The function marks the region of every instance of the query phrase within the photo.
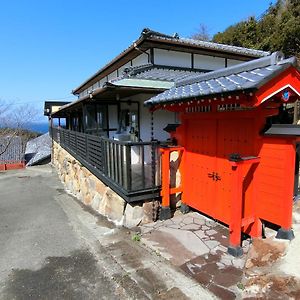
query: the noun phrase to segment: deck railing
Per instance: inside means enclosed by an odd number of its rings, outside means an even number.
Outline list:
[[[160,161],[158,147],[159,141],[147,142],[125,142],[68,130],[59,128],[52,128],[51,132],[53,139],[71,154],[93,173],[128,201],[137,201],[149,198],[149,194],[157,197],[161,183],[160,174]],[[151,156],[153,150],[155,158],[153,163]]]

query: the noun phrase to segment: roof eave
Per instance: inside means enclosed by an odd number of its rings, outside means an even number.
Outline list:
[[[116,92],[123,91],[135,91],[138,93],[154,93],[158,94],[163,92],[169,88],[163,87],[149,87],[137,86],[115,85],[111,83],[107,83],[104,87],[96,89],[91,93],[87,95],[80,98],[73,102],[63,106],[57,111],[50,116],[54,116],[60,113],[65,110],[75,106],[89,99],[93,100],[97,98],[94,98],[107,91],[113,91],[115,90]]]
[[[129,53],[134,50],[143,43],[145,39],[147,39],[148,38],[142,35],[140,38],[130,45],[127,49],[122,52],[107,64],[99,70],[86,80],[83,83],[73,90],[72,89],[72,94],[77,95],[75,94],[79,94],[84,87],[91,81],[97,77],[99,75],[110,67],[121,59]]]
[[[251,93],[255,93],[258,89],[257,87],[248,87],[250,88],[236,90],[232,91],[223,91],[223,92],[206,95],[200,96],[202,95],[196,96],[191,96],[183,97],[179,99],[168,99],[164,101],[158,102],[145,101],[144,106],[149,107],[150,107],[173,104],[184,103],[188,102],[192,100],[193,101],[203,99],[208,99],[226,97],[230,95],[238,95],[242,93],[247,94]]]

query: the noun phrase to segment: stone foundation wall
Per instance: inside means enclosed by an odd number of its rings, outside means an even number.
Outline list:
[[[128,227],[133,227],[143,223],[147,223],[152,222],[152,216],[153,212],[152,208],[153,204],[152,201],[146,201],[142,203],[130,204],[127,202],[95,176],[77,160],[58,144],[59,143],[53,142],[53,153],[52,164],[56,169],[61,180],[69,192],[86,205],[90,206],[96,211],[116,223]],[[156,201],[154,204],[157,209],[159,203]]]

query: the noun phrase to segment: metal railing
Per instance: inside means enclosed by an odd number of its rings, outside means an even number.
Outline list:
[[[71,154],[93,173],[119,194],[127,200],[137,201],[143,199],[143,195],[151,193],[155,190],[157,195],[159,190],[161,182],[160,173],[160,160],[158,148],[159,146],[159,141],[147,142],[127,142],[110,139],[103,137],[52,127],[51,132],[53,139]],[[152,146],[155,152],[155,160],[154,165],[151,159]],[[155,183],[153,186],[152,170],[153,166],[155,169]]]

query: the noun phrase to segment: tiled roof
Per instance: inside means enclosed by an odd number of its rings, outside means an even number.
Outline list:
[[[232,54],[248,56],[254,58],[262,57],[266,56],[270,54],[270,52],[253,49],[222,44],[204,41],[197,40],[188,38],[181,38],[176,34],[172,36],[168,35],[146,28],[142,30],[140,37],[136,40],[128,47],[112,60],[94,74],[71,92],[75,94],[79,92],[86,84],[99,75],[105,70],[110,67],[116,62],[118,61],[128,53],[141,45],[146,41],[152,41],[154,40],[163,42],[167,42],[173,45],[191,46],[196,47],[200,49],[206,50],[210,50],[218,52],[225,52],[229,54]]]
[[[30,159],[29,160],[26,165],[27,166],[32,166],[37,164],[45,159],[49,158],[51,155],[51,140],[48,132],[36,138],[31,140],[27,142],[25,154],[26,160]]]
[[[173,43],[177,43],[185,45],[197,46],[203,49],[220,51],[224,51],[230,53],[245,55],[248,55],[256,57],[261,57],[266,56],[270,54],[270,52],[259,50],[248,48],[229,45],[211,42],[199,40],[188,38],[180,38],[177,33],[172,36],[159,33],[146,28],[142,31],[142,35],[143,35],[149,38],[155,38],[160,40],[169,41]]]
[[[289,59],[283,59],[283,55],[279,52],[272,53],[272,55],[244,63],[239,64],[235,66],[214,71],[199,75],[193,75],[188,78],[176,82],[174,87],[150,99],[145,102],[146,105],[152,105],[170,102],[175,102],[179,100],[187,100],[192,98],[209,96],[242,90],[249,90],[258,88],[290,66],[296,64],[296,59],[293,57]]]
[[[0,153],[5,150],[5,152],[4,153],[0,155],[0,164],[8,163],[17,162],[23,161],[24,157],[24,145],[23,145],[21,137],[15,136],[16,137],[7,136],[5,137],[1,137],[0,140]]]
[[[186,78],[190,77],[192,75],[198,75],[204,73],[203,71],[189,70],[173,67],[165,67],[157,66],[150,64],[146,64],[148,65],[144,65],[136,67],[130,67],[125,69],[122,78],[132,78],[139,79],[156,80],[169,81],[174,82]]]

